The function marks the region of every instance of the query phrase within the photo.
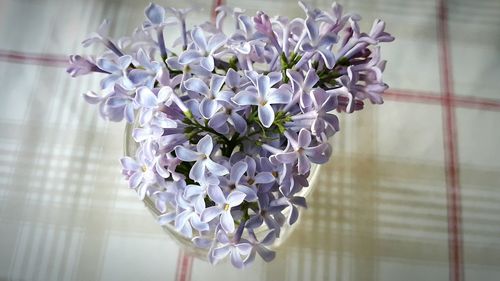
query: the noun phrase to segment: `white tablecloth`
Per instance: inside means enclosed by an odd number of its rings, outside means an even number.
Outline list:
[[[492,281],[500,278],[500,109],[500,2],[496,0],[469,1],[465,0],[441,1],[370,0],[340,1],[348,9],[364,16],[363,28],[367,29],[376,17],[385,19],[388,29],[398,39],[382,48],[383,56],[389,60],[384,78],[391,87],[382,106],[367,105],[365,110],[353,115],[341,115],[341,131],[334,139],[334,157],[322,170],[307,211],[303,212],[301,226],[279,251],[276,260],[269,264],[259,261],[252,267],[242,271],[234,269],[227,263],[215,266],[184,256],[158,225],[120,176],[119,158],[122,154],[123,124],[109,123],[98,118],[96,108],[84,102],[80,94],[89,89],[98,89],[98,77],[70,78],[64,71],[64,55],[76,53],[91,54],[97,50],[82,49],[79,43],[107,17],[113,21],[112,35],[129,34],[143,19],[143,10],[149,1],[53,0],[0,0],[0,280],[347,280],[471,280]],[[274,15],[303,16],[295,1],[235,0],[227,2],[254,12],[260,8]],[[180,6],[194,5],[200,9],[189,18],[189,23],[198,23],[209,18],[211,2],[199,1],[157,1],[161,4]],[[327,8],[331,1],[309,1],[318,7]]]

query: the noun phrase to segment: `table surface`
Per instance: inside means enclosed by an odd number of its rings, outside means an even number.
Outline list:
[[[123,124],[109,123],[98,118],[97,109],[83,101],[81,94],[88,89],[98,89],[98,77],[70,78],[64,71],[65,55],[76,53],[92,54],[96,49],[84,49],[78,44],[106,18],[113,20],[112,35],[128,35],[143,19],[143,10],[149,1],[53,0],[0,0],[0,219],[0,280],[334,280],[500,280],[500,129],[500,96],[498,82],[500,75],[500,2],[496,0],[469,1],[465,0],[441,1],[368,0],[340,1],[346,9],[363,14],[365,30],[377,16],[387,21],[387,28],[398,39],[382,48],[383,56],[389,61],[384,78],[391,87],[382,106],[367,105],[365,110],[353,115],[341,115],[341,132],[334,137],[334,157],[322,169],[307,210],[301,214],[301,226],[279,251],[276,260],[269,264],[259,261],[241,272],[226,262],[215,267],[185,255],[166,235],[122,179],[118,160],[122,154]],[[274,15],[303,16],[295,1],[275,0],[233,1],[227,4],[243,7],[252,14],[260,8]],[[197,24],[210,18],[211,1],[157,1],[166,5],[185,6],[193,5],[199,9],[189,17],[188,23]],[[322,8],[329,7],[330,1],[317,0],[310,3]]]

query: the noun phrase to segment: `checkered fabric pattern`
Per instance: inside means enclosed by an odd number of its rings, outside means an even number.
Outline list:
[[[269,264],[259,261],[249,269],[240,272],[226,263],[215,267],[185,255],[162,231],[142,204],[121,178],[118,159],[122,155],[123,125],[105,122],[97,117],[97,110],[83,101],[80,94],[87,89],[98,89],[98,76],[71,79],[64,71],[66,53],[91,53],[96,50],[80,48],[79,42],[106,18],[112,19],[114,35],[126,35],[144,19],[142,12],[149,0],[0,0],[0,264],[0,280],[334,280],[472,280],[491,281],[500,279],[500,129],[500,96],[498,82],[500,75],[500,2],[496,0],[423,0],[419,1],[385,0],[338,1],[348,10],[360,13],[365,18],[362,25],[366,30],[377,16],[385,20],[396,41],[382,48],[383,56],[389,61],[384,79],[391,85],[383,106],[366,106],[366,110],[352,115],[341,115],[341,132],[333,139],[334,153],[331,162],[323,167],[309,202],[309,209],[302,213],[300,226],[278,253],[276,260]],[[252,13],[260,9],[292,17],[303,14],[294,1],[278,0],[228,0],[227,4],[241,7]],[[160,0],[158,4],[197,7],[197,11],[189,18],[190,23],[199,23],[210,16],[214,3],[203,0],[177,2]],[[324,9],[329,8],[330,0],[316,0],[309,3]]]

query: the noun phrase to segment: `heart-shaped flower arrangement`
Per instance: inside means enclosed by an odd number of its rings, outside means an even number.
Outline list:
[[[332,111],[352,113],[363,108],[363,100],[367,99],[376,104],[383,103],[381,96],[388,86],[381,80],[386,61],[381,60],[378,43],[394,41],[393,37],[384,31],[385,23],[379,19],[375,21],[369,33],[361,33],[357,24],[361,17],[355,14],[343,14],[341,5],[334,3],[329,11],[321,11],[299,1],[306,18],[288,19],[280,16],[272,18],[261,11],[251,18],[241,10],[218,6],[215,24],[207,23],[187,29],[186,16],[189,10],[169,8],[151,4],[145,9],[146,21],[129,36],[114,40],[107,35],[108,22],[104,21],[97,32],[82,43],[86,46],[101,42],[107,49],[100,57],[71,55],[68,72],[73,76],[97,72],[103,75],[100,94],[90,91],[83,96],[89,103],[98,104],[101,116],[112,121],[125,121],[136,124],[131,135],[138,145],[135,157],[122,157],[123,174],[142,199],[146,197],[154,201],[162,225],[171,224],[179,233],[188,238],[198,247],[208,249],[208,259],[214,264],[230,254],[232,264],[240,268],[252,262],[257,252],[266,261],[271,261],[276,254],[265,246],[272,244],[284,225],[292,225],[297,221],[300,207],[306,207],[306,200],[299,193],[307,186],[312,163],[323,164],[331,157],[331,147],[328,141],[339,129],[339,121]],[[225,33],[222,22],[231,15],[236,28],[233,33]],[[166,45],[165,34],[173,36],[175,26],[179,26],[180,34],[171,47]]]

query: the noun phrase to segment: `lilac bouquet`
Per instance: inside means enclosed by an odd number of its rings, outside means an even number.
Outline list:
[[[107,49],[100,57],[71,55],[68,71],[73,77],[94,72],[103,74],[100,93],[90,91],[83,96],[87,102],[98,105],[101,117],[113,121],[125,121],[135,125],[131,136],[138,145],[135,157],[123,157],[121,162],[129,187],[137,192],[141,199],[150,198],[160,214],[158,220],[161,225],[169,224],[198,247],[208,249],[209,262],[216,263],[229,255],[233,266],[240,268],[252,262],[258,253],[267,263],[276,256],[270,248],[284,226],[297,222],[299,209],[307,206],[301,191],[309,185],[308,178],[314,165],[326,163],[333,152],[328,141],[339,129],[338,117],[332,112],[353,112],[362,109],[366,99],[375,104],[383,104],[382,95],[388,86],[381,80],[386,61],[381,60],[378,43],[394,41],[393,37],[384,31],[385,23],[377,19],[368,33],[361,32],[358,25],[360,18],[357,14],[344,14],[340,5],[334,3],[328,11],[317,10],[300,0],[299,4],[305,13],[305,18],[288,19],[280,16],[272,18],[260,11],[253,17],[245,15],[242,9],[218,6],[215,24],[207,23],[188,29],[186,23],[187,9],[165,8],[152,3],[145,9],[146,21],[129,36],[115,40],[108,36],[109,23],[105,20],[97,31],[82,43],[86,46],[97,43],[104,45]],[[233,33],[225,32],[223,22],[229,17],[233,18]],[[164,35],[178,36],[172,46],[167,46]]]

